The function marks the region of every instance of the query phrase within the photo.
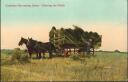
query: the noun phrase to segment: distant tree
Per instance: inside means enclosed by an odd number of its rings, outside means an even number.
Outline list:
[[[118,52],[119,53],[120,52],[117,48],[114,52]]]
[[[20,48],[14,48],[14,50],[18,50],[19,52]]]

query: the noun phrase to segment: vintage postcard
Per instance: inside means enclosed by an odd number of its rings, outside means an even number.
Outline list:
[[[127,10],[127,0],[1,0],[1,81],[62,81],[128,81],[127,54]]]

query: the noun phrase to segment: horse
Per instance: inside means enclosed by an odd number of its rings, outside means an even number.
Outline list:
[[[52,55],[53,54],[51,53],[56,52],[55,46],[50,42],[45,42],[45,43],[35,40],[34,41],[31,37],[29,40],[29,46],[32,47],[33,47],[33,49],[39,53],[39,58],[41,58],[41,53],[43,52],[44,55],[44,52],[48,52],[51,59]]]
[[[34,53],[35,53],[37,54],[37,58],[41,58],[41,54],[42,52],[44,56],[45,52],[48,52],[50,56],[51,59],[52,55],[52,52],[56,52],[56,50],[53,44],[50,42],[43,43],[39,41],[34,40],[31,38],[26,39],[22,37],[21,36],[21,40],[20,40],[18,45],[21,46],[19,45],[25,44],[27,48],[28,53],[29,53],[31,59],[31,54]]]
[[[37,55],[37,59],[38,57],[38,55],[39,53],[36,51],[31,47],[30,47],[28,39],[26,39],[22,37],[21,38],[21,39],[18,44],[20,46],[22,46],[24,43],[26,46],[27,50],[24,51],[27,52],[28,52],[31,59],[31,54],[34,53],[36,53]]]

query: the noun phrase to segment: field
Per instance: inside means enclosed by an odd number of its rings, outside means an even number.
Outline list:
[[[63,80],[70,81],[87,81],[96,80],[100,81],[109,80],[119,80],[117,81],[124,80],[128,80],[127,75],[127,53],[111,52],[96,52],[95,57],[86,57],[74,60],[74,59],[70,57],[66,58],[62,57],[55,57],[51,59],[31,59],[29,63],[25,63],[23,64],[16,62],[18,63],[14,63],[10,64],[9,60],[11,56],[12,53],[11,52],[9,53],[1,52],[1,80],[4,81],[42,81],[65,81]]]

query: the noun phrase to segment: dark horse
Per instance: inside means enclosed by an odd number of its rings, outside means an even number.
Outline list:
[[[51,59],[53,51],[55,51],[55,48],[53,44],[49,42],[43,43],[39,41],[33,40],[32,38],[28,39],[30,38],[26,39],[21,37],[21,39],[18,45],[21,46],[19,45],[25,44],[27,48],[28,53],[29,53],[31,59],[31,57],[32,53],[36,53],[37,54],[37,58],[41,58],[41,53],[43,53],[43,56],[45,52],[48,52]]]

